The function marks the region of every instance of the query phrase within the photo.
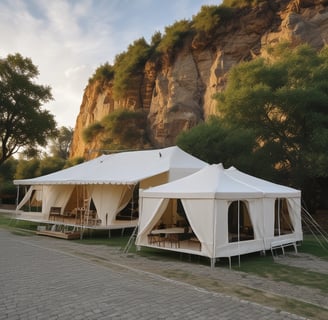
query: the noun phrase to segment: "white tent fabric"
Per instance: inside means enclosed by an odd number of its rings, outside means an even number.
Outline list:
[[[91,196],[93,200],[100,219],[105,222],[105,226],[112,224],[116,214],[125,207],[131,198],[133,189],[134,187],[128,188],[124,185],[94,185],[91,192]]]
[[[60,213],[63,213],[64,208],[71,195],[74,188],[74,186],[72,185],[50,185],[46,186],[43,186],[43,195],[44,195],[42,208],[42,212],[45,216],[49,212],[51,207],[58,207],[62,208]]]
[[[201,244],[201,251],[195,253],[212,258],[221,257],[226,257],[270,249],[272,242],[281,239],[295,242],[302,240],[300,200],[301,192],[295,189],[272,183],[243,173],[234,168],[224,169],[222,165],[209,165],[197,172],[184,178],[165,184],[145,190],[140,190],[140,196],[139,200],[140,206],[139,231],[136,241],[137,246],[149,246],[147,236],[161,217],[156,212],[164,200],[175,199],[181,199],[190,225]],[[254,239],[245,241],[228,242],[228,208],[233,201],[243,201],[246,205],[254,232]],[[275,203],[276,199],[286,199],[290,216],[293,226],[293,232],[279,237],[274,235]],[[175,247],[171,250],[185,251],[184,249]],[[162,212],[166,209],[161,207]]]
[[[43,190],[42,197],[42,211],[44,219],[48,216],[51,207],[61,207],[62,212],[67,204],[74,188],[80,185],[87,191],[88,197],[91,197],[96,208],[97,213],[102,225],[107,227],[111,225],[115,219],[117,213],[125,207],[131,199],[134,187],[139,183],[144,187],[154,186],[184,177],[197,171],[208,164],[207,163],[185,152],[176,146],[161,149],[124,152],[101,156],[93,160],[50,174],[36,178],[21,180],[15,180],[13,184],[20,185],[31,185],[29,196],[35,188],[41,186]],[[23,206],[22,201],[17,207],[17,211]],[[23,200],[28,202],[28,195]]]
[[[292,188],[276,184],[247,174],[240,171],[233,167],[229,167],[226,171],[229,176],[236,180],[248,185],[254,186],[262,192],[264,197],[273,197],[275,198],[281,195],[282,192],[289,195],[298,197],[300,195],[300,191]]]
[[[36,178],[20,180],[14,180],[14,184],[19,185],[32,185],[75,184],[128,184],[133,185],[143,180],[166,172],[169,173],[169,182],[193,173],[206,165],[205,162],[185,152],[176,146],[175,146],[161,149],[123,152],[109,155],[104,155],[89,161],[60,171]]]
[[[28,189],[20,203],[18,205],[16,209],[19,210],[27,203],[30,201],[32,194],[33,191],[35,191],[35,187],[32,187]]]

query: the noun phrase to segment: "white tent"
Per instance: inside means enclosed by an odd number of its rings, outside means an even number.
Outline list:
[[[175,146],[162,149],[124,152],[101,156],[93,160],[50,174],[32,179],[18,180],[13,181],[17,185],[25,185],[31,187],[17,207],[17,211],[27,205],[36,194],[41,207],[41,213],[34,213],[33,217],[38,217],[39,220],[49,220],[52,208],[59,208],[61,217],[69,216],[69,211],[88,208],[92,205],[96,215],[97,227],[117,227],[132,226],[137,224],[137,220],[117,221],[117,215],[131,200],[135,186],[139,184],[141,188],[146,188],[175,180],[193,173],[204,167],[206,163],[190,155],[179,148]]]
[[[139,200],[139,230],[135,245],[156,247],[210,257],[212,264],[218,257],[231,257],[243,254],[271,249],[274,245],[294,244],[298,241],[302,240],[300,191],[295,189],[275,184],[243,173],[234,168],[225,169],[220,165],[209,165],[189,176],[170,183],[140,191]],[[183,215],[176,212],[179,207],[178,202],[182,204]],[[162,234],[162,239],[154,239],[154,235]],[[181,239],[170,237],[177,232]],[[195,242],[199,243],[195,247]]]

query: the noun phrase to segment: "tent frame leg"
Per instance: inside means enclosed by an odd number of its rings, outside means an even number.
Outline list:
[[[216,258],[210,258],[210,261],[211,269],[214,269],[215,268]]]

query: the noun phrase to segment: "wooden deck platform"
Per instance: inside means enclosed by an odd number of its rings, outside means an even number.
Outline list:
[[[70,240],[75,239],[80,239],[81,235],[80,232],[64,232],[58,231],[44,230],[42,231],[37,231],[36,233],[37,235],[41,235],[53,237]]]

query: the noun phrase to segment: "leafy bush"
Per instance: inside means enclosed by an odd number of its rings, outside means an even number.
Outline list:
[[[40,176],[48,174],[61,170],[64,166],[66,161],[65,160],[65,159],[58,157],[46,157],[46,158],[41,160],[40,163],[39,167],[37,171],[37,176]]]
[[[112,80],[114,77],[114,67],[107,62],[104,64],[99,66],[94,73],[90,79],[89,77],[89,84],[97,80],[103,81],[104,80]]]
[[[129,45],[127,52],[124,52],[116,56],[114,68],[115,72],[114,82],[113,89],[114,98],[118,99],[124,97],[127,89],[130,85],[133,75],[143,70],[146,62],[149,58],[151,54],[151,47],[147,43],[144,38],[140,38],[131,45]]]
[[[197,15],[193,16],[193,21],[192,25],[195,30],[199,32],[199,31],[203,31],[207,33],[211,33],[214,29],[218,27],[219,23],[226,20],[231,18],[233,11],[231,8],[223,5],[217,6],[214,5],[210,6],[202,6],[200,11]]]
[[[66,168],[74,166],[78,164],[80,164],[84,162],[84,158],[82,157],[77,157],[70,159],[66,160],[66,162],[64,168]]]
[[[254,163],[254,158],[249,157],[255,145],[253,131],[245,129],[241,130],[227,124],[213,115],[208,121],[200,124],[187,131],[180,134],[177,139],[177,145],[187,152],[209,163],[223,163],[226,168],[233,165],[243,170],[251,171],[252,164]]]
[[[100,122],[90,126],[84,130],[84,137],[88,143],[95,139],[100,139],[102,143],[101,149],[115,150],[119,149],[136,148],[143,148],[149,145],[146,132],[147,122],[147,114],[142,111],[131,111],[125,109],[117,110],[104,117]]]
[[[31,160],[19,160],[18,164],[17,165],[15,176],[16,179],[27,179],[32,178],[37,176],[37,171],[40,165],[40,160],[38,159],[33,159]]]
[[[160,43],[162,39],[162,35],[160,31],[155,32],[152,36],[151,41],[151,46],[153,47],[157,47],[159,43]]]
[[[100,122],[95,122],[83,130],[82,136],[84,141],[87,143],[92,141],[96,135],[98,135],[104,129]]]
[[[103,124],[110,137],[110,139],[106,141],[109,142],[109,146],[113,147],[113,143],[118,143],[118,145],[130,148],[138,147],[147,144],[146,128],[147,124],[147,115],[143,112],[139,111],[119,110],[112,113],[103,119]]]
[[[252,7],[259,5],[262,1],[263,2],[267,0],[223,0],[223,1],[222,5],[228,7],[235,8]]]
[[[182,20],[176,22],[172,25],[165,28],[165,34],[162,39],[157,48],[159,52],[165,53],[166,52],[172,51],[177,48],[181,47],[186,36],[191,33],[191,22],[187,20]]]

